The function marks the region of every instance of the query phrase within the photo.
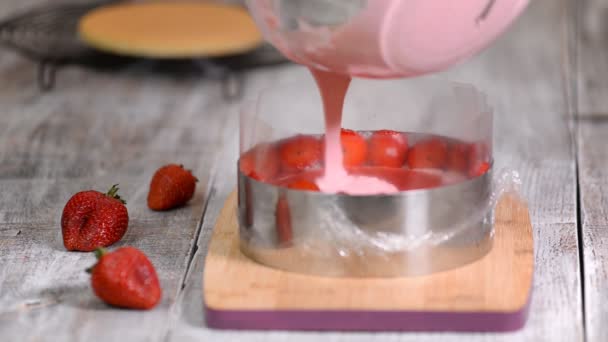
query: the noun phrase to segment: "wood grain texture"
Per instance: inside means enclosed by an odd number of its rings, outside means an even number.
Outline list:
[[[605,168],[608,164],[608,152],[605,147],[608,143],[608,122],[603,121],[599,122],[581,122],[579,128],[579,165],[582,235],[583,243],[584,281],[585,287],[586,327],[588,341],[604,341],[608,332],[608,328],[605,323],[608,318],[608,309],[605,304],[608,299],[608,199],[605,194],[608,190],[608,172]]]
[[[515,198],[507,197],[501,199],[496,210],[494,246],[491,251],[480,260],[456,269],[426,276],[394,278],[331,278],[292,274],[258,264],[243,255],[239,247],[236,191],[228,199],[217,221],[206,259],[203,290],[206,305],[214,310],[308,310],[407,311],[473,312],[513,312],[521,310],[527,303],[531,288],[534,261],[533,252],[532,230],[527,207]]]
[[[523,182],[522,191],[529,203],[535,239],[535,258],[534,293],[529,322],[523,331],[513,334],[345,334],[222,332],[205,328],[201,293],[204,259],[213,225],[235,181],[234,170],[238,144],[237,105],[222,102],[220,83],[193,77],[172,78],[149,75],[140,64],[115,75],[70,67],[59,74],[57,92],[40,94],[35,83],[36,75],[32,63],[4,49],[0,50],[0,242],[0,328],[2,339],[20,341],[46,340],[77,341],[83,340],[178,341],[312,341],[581,341],[583,335],[576,225],[576,186],[574,157],[562,87],[561,28],[564,5],[576,0],[536,0],[514,28],[485,53],[444,75],[449,78],[473,83],[486,91],[497,110],[495,147],[498,168],[509,167],[518,170]],[[158,267],[165,294],[161,307],[146,313],[110,309],[93,297],[82,269],[90,265],[92,256],[62,251],[58,231],[60,208],[72,192],[92,186],[106,188],[111,182],[120,182],[133,216],[131,229],[121,244],[132,244],[145,250]],[[183,162],[195,170],[200,180],[198,196],[188,207],[163,215],[145,210],[145,187],[152,168],[166,161]],[[245,95],[253,96],[262,88],[284,82],[297,82],[310,76],[301,68],[291,66],[248,72]],[[1,0],[0,15],[6,15],[49,0]],[[197,250],[189,270],[190,250]]]
[[[608,80],[608,2],[600,0],[585,0],[580,2],[578,77],[578,105],[576,109],[579,116],[577,133],[581,226],[581,234],[583,246],[585,318],[587,340],[591,342],[604,341],[608,333],[606,322],[608,318],[608,308],[605,304],[608,300],[608,202],[605,194],[608,189],[608,152],[606,148],[608,141]]]

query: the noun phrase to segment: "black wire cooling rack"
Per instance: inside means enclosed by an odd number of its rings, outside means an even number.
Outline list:
[[[79,21],[82,16],[99,6],[122,2],[124,0],[106,0],[83,4],[60,4],[36,8],[0,21],[0,44],[14,49],[38,64],[38,86],[43,91],[49,91],[55,88],[56,73],[63,66],[73,64],[99,69],[116,70],[126,65],[140,64],[144,60],[131,57],[112,55],[92,49],[78,39],[77,29]],[[275,49],[267,44],[255,51],[242,55],[210,59],[169,60],[145,60],[145,64],[153,71],[162,70],[166,72],[177,69],[183,74],[185,65],[191,69],[187,72],[221,78],[223,82],[224,96],[229,99],[240,98],[243,81],[242,70],[287,62]]]

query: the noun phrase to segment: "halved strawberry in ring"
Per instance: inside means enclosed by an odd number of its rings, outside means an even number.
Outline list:
[[[322,145],[321,140],[313,136],[305,135],[299,135],[287,139],[281,142],[279,146],[279,152],[281,164],[281,168],[286,172],[294,172],[301,171],[321,163],[322,157]]]
[[[343,165],[346,167],[353,167],[362,165],[366,162],[368,150],[367,143],[364,137],[352,130],[342,129],[340,138],[342,147],[343,155]]]
[[[279,186],[284,187],[295,190],[312,191],[320,191],[320,190],[315,181],[324,174],[324,170],[320,169],[315,169],[284,176],[277,180],[276,184]]]
[[[317,186],[315,182],[309,180],[303,179],[296,179],[288,184],[287,186],[289,189],[307,191],[320,191],[319,187]]]
[[[448,149],[447,162],[447,169],[453,171],[463,174],[467,173],[469,169],[471,149],[471,145],[465,143],[459,142],[454,142],[449,145]]]
[[[401,167],[405,164],[408,150],[408,141],[406,135],[402,134],[402,133],[389,130],[381,130],[373,133],[369,141],[369,153],[368,157],[370,165],[388,167]]]
[[[430,139],[421,141],[416,144],[409,150],[407,159],[408,161],[408,166],[413,169],[426,168],[442,169],[446,167],[448,151],[447,143],[443,140],[438,138],[432,138]]]
[[[242,173],[250,177],[260,181],[267,181],[272,179],[278,175],[280,166],[278,150],[274,144],[263,143],[256,146],[242,155],[239,162],[239,166]]]
[[[280,244],[284,246],[288,246],[293,238],[293,233],[291,219],[291,212],[289,204],[287,197],[283,194],[281,194],[278,199],[276,206],[275,217],[275,223],[276,229],[277,239]]]

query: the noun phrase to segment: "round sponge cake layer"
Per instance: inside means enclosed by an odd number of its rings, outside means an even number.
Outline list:
[[[253,20],[242,7],[209,3],[185,2],[144,2],[100,7],[83,17],[79,26],[80,37],[89,45],[100,50],[118,54],[143,57],[162,58],[214,57],[244,53],[257,48],[262,42],[262,37]]]

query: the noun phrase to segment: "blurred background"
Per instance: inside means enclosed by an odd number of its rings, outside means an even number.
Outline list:
[[[29,60],[35,73],[35,82],[40,90],[45,92],[55,89],[57,75],[62,68],[73,66],[110,73],[127,70],[171,77],[202,77],[220,80],[225,86],[224,97],[231,98],[239,95],[242,81],[235,74],[251,69],[282,64],[287,62],[275,49],[261,40],[260,33],[249,18],[244,22],[243,14],[247,15],[244,1],[236,0],[215,1],[209,0],[171,1],[156,1],[168,5],[175,9],[175,16],[170,15],[157,17],[158,13],[138,13],[140,9],[134,10],[132,19],[110,16],[100,19],[88,26],[92,29],[82,33],[82,22],[88,15],[97,13],[113,6],[150,2],[139,0],[88,0],[58,1],[42,0],[20,1],[7,0],[0,3],[0,45],[5,53],[9,51]],[[204,18],[194,21],[195,14],[188,15],[186,5],[204,14],[209,9],[190,6],[200,3],[233,5],[233,12],[220,13],[222,17],[206,22]],[[94,30],[93,38],[85,40],[85,33]],[[137,41],[144,45],[144,50],[137,50]],[[175,31],[160,32],[168,27],[172,27]],[[231,22],[232,24],[219,25],[218,22]],[[100,31],[102,36],[101,41],[96,40]],[[149,31],[141,29],[149,24]],[[113,30],[108,30],[108,26],[115,26]],[[236,26],[243,29],[230,30]],[[190,32],[190,37],[182,37]],[[244,13],[236,13],[237,9]]]

